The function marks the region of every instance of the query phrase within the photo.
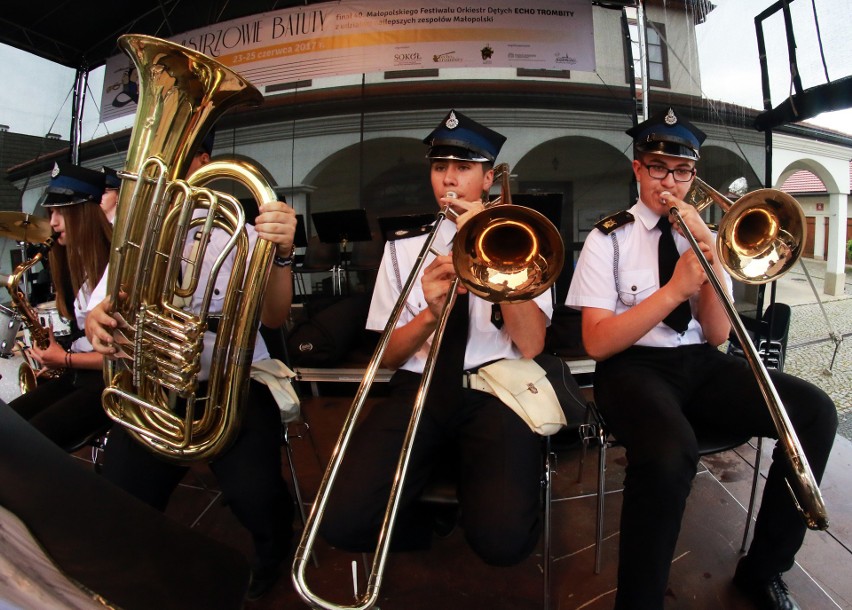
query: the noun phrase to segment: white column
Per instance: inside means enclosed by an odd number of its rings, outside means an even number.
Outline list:
[[[826,242],[825,221],[825,214],[819,213],[814,216],[814,259],[819,260],[824,260],[825,254],[824,256]]]
[[[840,295],[844,293],[845,275],[845,254],[847,211],[847,195],[843,193],[830,193],[829,198],[829,225],[828,248],[825,280],[824,281],[824,293],[830,295]]]

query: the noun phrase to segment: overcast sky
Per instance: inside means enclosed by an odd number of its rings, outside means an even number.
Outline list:
[[[702,90],[705,96],[757,109],[763,108],[760,66],[754,18],[778,0],[711,0],[717,6],[709,15],[705,23],[697,27]],[[852,75],[852,39],[849,34],[849,24],[852,17],[852,0],[797,0],[790,5],[796,45],[797,63],[803,87],[807,88]],[[763,22],[773,108],[792,93],[786,38],[782,14],[778,12]],[[852,134],[852,109],[822,114],[808,122]],[[820,47],[825,57],[824,69]]]
[[[702,92],[708,97],[754,108],[763,108],[754,21],[754,17],[776,0],[712,0],[716,7],[705,23],[697,28]],[[0,45],[0,124],[9,126],[10,131],[34,135],[56,133],[65,139],[69,138],[74,71],[5,45]],[[849,36],[848,26],[852,12],[852,0],[815,0],[829,78],[833,80],[852,74],[852,40]],[[799,0],[792,3],[793,19],[796,29],[800,73],[806,88],[826,81],[819,51],[811,0]],[[786,64],[786,44],[780,17],[766,23],[766,36],[773,93],[772,106],[781,102],[790,90],[789,70]],[[103,77],[103,67],[90,74],[83,132],[84,141],[132,126],[132,117],[101,124],[97,120]],[[852,109],[820,115],[810,122],[852,135]],[[676,52],[668,60],[677,62]]]

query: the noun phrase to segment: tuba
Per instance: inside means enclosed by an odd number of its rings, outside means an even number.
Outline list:
[[[11,297],[13,306],[29,329],[32,342],[41,349],[46,349],[50,342],[49,330],[42,325],[36,312],[30,304],[26,294],[20,290],[21,279],[24,275],[28,271],[44,258],[43,252],[38,252],[33,258],[18,265],[11,275],[7,278],[6,287]],[[22,394],[32,391],[38,385],[38,378],[46,379],[53,379],[61,376],[62,371],[57,369],[41,368],[40,364],[29,356],[25,350],[21,349],[24,362],[19,366],[18,377],[19,387]],[[44,243],[44,251],[49,251],[55,240],[55,236],[50,236]]]
[[[345,420],[330,462],[323,477],[294,558],[291,574],[295,589],[304,601],[313,608],[328,610],[369,609],[377,602],[411,451],[431,381],[449,314],[456,300],[456,290],[460,282],[472,293],[492,302],[518,303],[534,298],[549,289],[561,272],[565,256],[563,241],[556,227],[542,214],[529,208],[512,205],[509,184],[509,166],[504,163],[495,168],[495,178],[500,180],[501,196],[472,217],[459,229],[454,239],[452,257],[457,276],[449,290],[432,341],[400,454],[365,591],[353,605],[340,605],[320,597],[308,585],[306,576],[307,558],[311,554],[333,486],[356,424],[391,336],[406,304],[407,299],[430,252],[436,254],[432,247],[440,225],[452,211],[448,205],[440,211],[436,222],[426,240],[395,304]]]
[[[261,205],[278,198],[257,168],[242,161],[210,162],[187,180],[180,180],[190,162],[192,151],[224,111],[238,104],[262,102],[260,92],[234,72],[202,54],[167,41],[143,35],[123,35],[118,42],[134,63],[139,77],[139,102],[118,200],[107,288],[118,327],[114,333],[117,356],[105,362],[103,406],[109,418],[126,427],[134,438],[155,453],[178,462],[212,458],[226,448],[236,436],[243,413],[249,368],[260,315],[260,305],[274,251],[273,243],[259,238],[253,251],[249,253],[243,208],[234,197],[205,187],[211,180],[228,179],[241,183]],[[198,393],[203,337],[211,316],[220,316],[206,393]],[[235,256],[222,312],[209,312],[216,276],[228,255]],[[201,278],[202,261],[214,228],[228,235],[227,246],[214,262],[209,278]],[[198,315],[178,304],[194,294],[203,294]],[[188,233],[200,230],[190,259],[183,257]]]

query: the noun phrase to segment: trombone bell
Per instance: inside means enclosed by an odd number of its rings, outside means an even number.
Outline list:
[[[544,215],[532,209],[514,205],[496,205],[479,212],[463,225],[456,236],[453,246],[453,263],[460,280],[471,293],[490,302],[519,303],[536,297],[549,288],[559,275],[564,263],[564,245],[557,229]]]
[[[761,189],[748,194],[739,199],[723,217],[719,227],[717,246],[722,264],[730,274],[743,283],[752,284],[761,284],[773,281],[788,271],[801,256],[803,249],[803,237],[805,233],[805,216],[799,204],[789,194],[773,189]]]

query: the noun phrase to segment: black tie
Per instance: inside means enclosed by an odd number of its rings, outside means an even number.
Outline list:
[[[449,407],[461,398],[462,381],[468,332],[468,293],[458,295],[447,320],[440,350],[436,358],[433,375],[433,382],[428,393],[428,402],[438,408]]]
[[[668,216],[664,215],[659,220],[656,226],[661,232],[658,247],[658,258],[660,287],[664,285],[671,279],[676,264],[680,256],[674,242],[671,224],[668,220]],[[664,319],[664,323],[677,332],[682,334],[686,329],[692,317],[688,300],[681,303]]]

